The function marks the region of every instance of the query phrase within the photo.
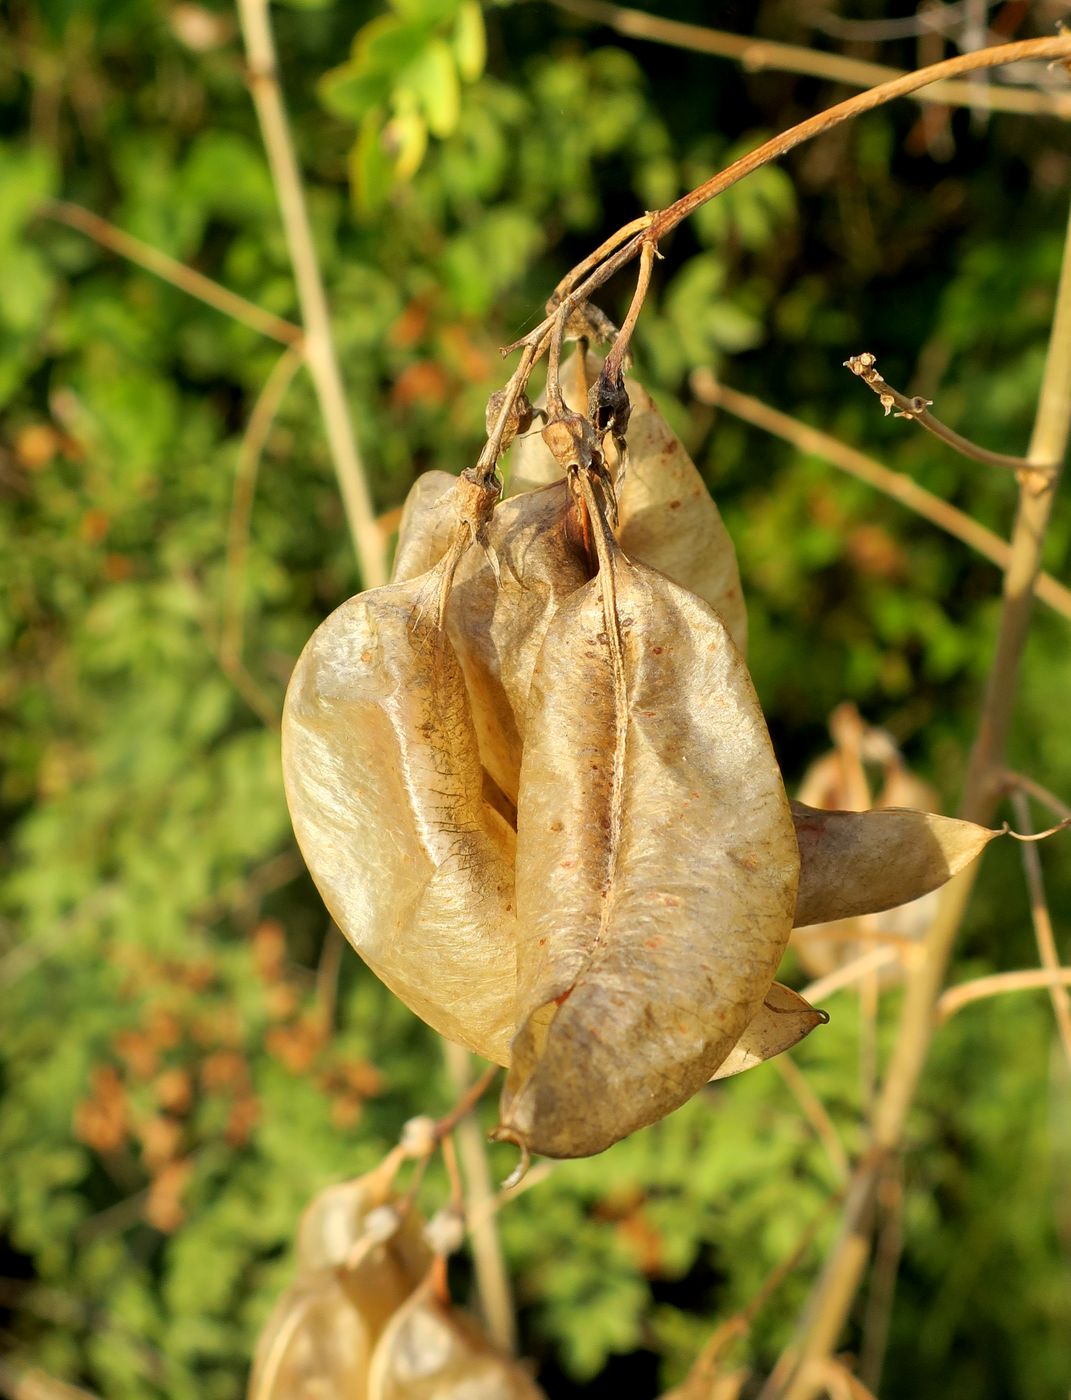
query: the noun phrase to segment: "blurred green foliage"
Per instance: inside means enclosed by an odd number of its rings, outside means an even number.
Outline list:
[[[5,1350],[116,1399],[239,1396],[254,1333],[288,1274],[287,1247],[301,1206],[317,1188],[374,1164],[410,1114],[448,1105],[437,1042],[346,951],[336,979],[324,912],[294,850],[279,781],[277,734],[253,710],[277,712],[291,664],[316,622],[359,585],[310,384],[298,375],[268,437],[238,594],[226,561],[233,481],[244,424],[281,348],[49,218],[47,199],[73,200],[281,316],[297,317],[293,284],[230,9],[144,0],[11,0],[0,50],[0,523],[5,884],[0,912],[0,1322]],[[992,650],[997,576],[990,566],[857,483],[687,399],[687,375],[699,365],[877,454],[1002,532],[1009,527],[1014,485],[889,419],[839,365],[850,352],[875,350],[890,381],[932,395],[945,419],[1000,450],[1021,451],[1030,430],[1065,220],[1071,141],[1055,122],[903,106],[843,128],[730,192],[667,242],[636,340],[636,363],[702,466],[737,540],[752,615],[752,666],[790,782],[823,746],[826,713],[851,696],[953,803]],[[275,14],[283,72],[348,389],[379,509],[390,511],[424,468],[462,469],[478,450],[485,398],[505,377],[496,348],[530,327],[561,272],[636,210],[663,205],[761,138],[842,95],[813,78],[744,74],[725,63],[584,28],[542,3],[480,8],[469,0],[397,0],[384,6],[297,0]],[[836,1174],[775,1067],[722,1085],[599,1159],[565,1165],[501,1215],[524,1337],[555,1394],[616,1395],[680,1377],[716,1321],[747,1302],[835,1191]],[[941,1032],[914,1119],[905,1182],[905,1253],[882,1395],[1027,1400],[1067,1391],[1069,1106],[1044,999],[1026,995],[971,1008]],[[1067,621],[1039,613],[1029,651],[1012,761],[1066,796],[1071,790]],[[988,856],[957,976],[1035,961],[1016,851]],[[852,1149],[859,1144],[859,1023],[852,997],[796,1056]],[[749,1355],[761,1365],[785,1339],[832,1218],[813,1251],[757,1319]],[[769,0],[721,16],[746,32],[828,46],[790,6]],[[1059,931],[1071,912],[1071,865],[1057,844],[1043,853]],[[241,605],[246,643],[240,666],[221,649],[221,619]],[[1059,510],[1047,562],[1066,571],[1071,515]],[[911,65],[913,45],[855,45],[850,51]],[[709,7],[680,0],[675,17],[709,20]],[[630,291],[623,278],[604,303],[619,315]],[[895,1021],[895,993],[882,1016],[882,1044]]]

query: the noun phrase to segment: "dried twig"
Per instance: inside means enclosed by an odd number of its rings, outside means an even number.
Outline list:
[[[241,322],[256,331],[285,345],[299,349],[304,341],[302,328],[265,310],[185,264],[154,248],[79,205],[65,201],[47,200],[38,207],[39,215],[70,227],[92,239],[99,244],[215,309]]]
[[[571,302],[577,306],[650,245],[656,245],[696,210],[766,164],[848,120],[942,80],[1027,59],[1071,60],[1071,34],[1054,38],[1019,41],[957,56],[890,80],[820,112],[757,147],[642,223],[642,227],[577,283],[573,270],[559,285],[570,287]],[[503,433],[534,364],[550,347],[558,312],[556,308],[535,328],[505,352],[524,348],[521,362],[504,389],[496,425],[472,472],[476,480],[486,483],[494,473],[500,453]],[[619,235],[614,235],[601,246],[616,246]],[[591,256],[578,266],[591,266]]]
[[[464,1213],[468,1227],[478,1294],[489,1337],[504,1350],[513,1354],[518,1340],[510,1281],[490,1204],[495,1196],[480,1125],[473,1116],[458,1119],[457,1140],[465,1175]],[[472,1056],[461,1047],[444,1040],[443,1045],[448,1072],[462,1102],[466,1101]],[[497,1071],[493,1066],[476,1084],[485,1088]]]
[[[279,358],[267,378],[255,402],[238,450],[228,532],[227,555],[223,589],[223,617],[219,647],[221,657],[228,672],[242,664],[244,619],[245,569],[248,552],[252,509],[261,458],[268,436],[284,397],[302,361],[301,351],[289,346]]]
[[[691,1397],[715,1393],[713,1388],[726,1352],[733,1342],[747,1335],[755,1319],[785,1281],[800,1265],[831,1212],[841,1201],[841,1192],[831,1195],[801,1234],[794,1248],[768,1274],[746,1305],[719,1324],[693,1364],[684,1382],[670,1396]]]
[[[873,1124],[871,1148],[857,1166],[848,1190],[840,1231],[797,1330],[797,1344],[792,1359],[776,1368],[763,1393],[766,1400],[810,1400],[817,1388],[808,1370],[813,1362],[832,1354],[852,1306],[869,1252],[869,1228],[875,1191],[887,1160],[900,1150],[905,1126],[927,1058],[942,984],[980,863],[976,862],[947,884],[918,962],[909,969],[900,1023]],[[1018,510],[1011,542],[1011,556],[1004,578],[1003,601],[997,641],[967,775],[960,815],[985,825],[990,820],[1000,791],[1020,669],[1032,608],[1033,594],[1055,495],[1054,488],[1037,494],[1020,485]],[[1045,367],[1028,460],[1039,465],[1064,461],[1071,429],[1071,221],[1070,217]]]
[[[863,20],[845,18],[830,11],[818,14],[813,21],[814,27],[827,34],[850,41],[885,41],[919,36],[936,32],[946,34],[969,18],[976,0],[959,0],[959,3],[921,5],[915,14],[899,18]],[[986,0],[987,7],[991,7],[995,0]]]
[[[880,1222],[862,1332],[862,1343],[859,1364],[859,1379],[874,1392],[879,1388],[887,1344],[898,1271],[904,1243],[904,1191],[902,1162],[891,1163],[877,1191]]]
[[[1028,776],[1008,770],[1004,776],[1004,787],[1010,791],[1019,790],[1032,797],[1042,805],[1048,808],[1059,820],[1064,821],[1071,819],[1071,807],[1056,795]]]
[[[772,1063],[796,1101],[798,1106],[824,1148],[839,1185],[843,1185],[848,1179],[850,1168],[848,1156],[834,1122],[820,1099],[795,1061],[787,1053],[773,1057]]]
[[[904,960],[903,942],[897,939],[897,943],[872,949],[813,982],[803,989],[802,995],[810,1002],[821,1002],[837,991],[856,984],[867,975]]]
[[[736,34],[668,19],[657,15],[596,0],[550,0],[557,8],[608,27],[625,36],[735,60],[747,71],[781,71],[822,78],[852,87],[865,88],[901,77],[901,70],[885,65],[810,48]],[[987,110],[1071,117],[1071,96],[1035,90],[1018,91],[1000,87],[981,88],[977,83],[944,80],[930,88],[911,94],[915,101],[954,106],[983,107]]]
[[[695,371],[690,382],[696,397],[790,443],[802,452],[817,456],[881,492],[957,539],[1004,570],[1012,557],[1009,544],[970,516],[920,486],[905,474],[892,470],[832,436],[716,380],[708,369]],[[1071,619],[1071,590],[1049,574],[1040,573],[1036,582],[1037,597],[1063,616]]]
[[[920,396],[907,396],[888,383],[876,368],[876,357],[870,351],[849,357],[843,364],[878,396],[886,416],[895,409],[895,416],[913,421],[966,457],[986,464],[1039,478],[1041,487],[1047,484],[1057,469],[1054,464],[1038,464],[1021,457],[991,451],[960,435],[929,412],[933,401]]]
[[[938,1000],[935,1010],[937,1020],[942,1023],[971,1003],[1018,991],[1045,989],[1052,991],[1071,986],[1071,967],[1058,967],[1054,969],[1031,969],[987,975],[954,986],[946,990]]]
[[[248,78],[278,199],[305,327],[305,356],[315,388],[344,505],[365,585],[372,588],[387,582],[386,546],[377,522],[350,415],[332,334],[323,283],[316,257],[302,183],[278,83],[276,53],[266,0],[237,0],[249,69]]]

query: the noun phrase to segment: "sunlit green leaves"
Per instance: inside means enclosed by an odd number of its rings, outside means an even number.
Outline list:
[[[351,181],[358,210],[368,219],[382,207],[394,185],[410,180],[422,164],[429,136],[440,140],[453,134],[461,116],[462,83],[472,83],[482,74],[486,48],[480,7],[469,0],[395,0],[393,14],[383,14],[368,22],[355,36],[349,61],[323,76],[320,87],[323,102],[337,115],[358,123],[358,136],[350,158]]]

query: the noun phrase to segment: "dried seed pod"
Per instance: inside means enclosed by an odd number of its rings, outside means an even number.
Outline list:
[[[750,676],[721,619],[697,597],[619,553],[603,520],[593,522],[602,532],[600,574],[565,601],[548,629],[531,686],[518,810],[518,1034],[513,1043],[499,1135],[549,1156],[590,1155],[679,1106],[710,1078],[762,1007],[789,935],[799,864],[790,811]]]
[[[486,528],[488,550],[469,549],[458,566],[447,610],[447,627],[465,676],[482,762],[497,788],[515,806],[518,789],[521,746],[520,721],[525,712],[531,675],[548,623],[561,602],[592,575],[572,514],[564,478],[548,488],[501,502]],[[445,473],[427,473],[412,488],[404,510],[394,575],[400,582],[430,567],[446,553],[457,523],[450,495],[456,480]]]
[[[392,1315],[404,1304],[425,1275],[431,1259],[422,1239],[420,1217],[410,1210],[390,1240],[361,1250],[364,1222],[388,1200],[389,1184],[380,1172],[320,1192],[306,1210],[299,1226],[296,1281],[280,1299],[258,1339],[248,1391],[250,1400],[364,1400],[368,1393],[368,1373],[375,1344]]]
[[[627,429],[628,469],[618,489],[618,542],[626,555],[663,573],[704,600],[722,616],[739,650],[746,650],[746,613],[734,546],[699,473],[646,390],[633,379],[623,382],[631,407]],[[510,497],[560,479],[563,470],[538,433],[514,443],[509,488]],[[597,384],[602,364],[592,355],[584,363],[576,353],[562,370],[562,392],[569,408],[585,412],[589,386]]]
[[[440,561],[450,545],[457,521],[452,499],[458,478],[444,471],[429,471],[419,476],[409,491],[403,509],[392,575],[392,582],[405,582],[429,571]]]
[[[517,435],[525,433],[531,428],[534,415],[533,407],[525,393],[520,392],[511,406],[506,422],[501,440],[501,451],[505,451]],[[507,392],[503,389],[493,391],[488,401],[485,418],[487,435],[490,437],[501,413]]]
[[[351,598],[322,624],[303,651],[288,689],[283,720],[283,779],[296,835],[319,891],[341,930],[379,977],[419,1016],[450,1038],[503,1063],[512,1029],[515,958],[513,899],[514,831],[483,797],[483,772],[462,672],[453,648],[435,617],[446,561],[433,572]]]
[[[909,808],[935,813],[940,809],[936,790],[909,771],[889,734],[867,725],[854,705],[848,703],[838,706],[830,717],[830,729],[836,748],[816,759],[807,769],[797,794],[801,803],[823,810],[868,810],[872,808]],[[813,977],[824,976],[860,954],[860,944],[871,944],[880,936],[892,949],[889,963],[878,975],[885,981],[896,978],[903,970],[902,954],[913,940],[922,937],[935,915],[939,892],[935,891],[877,915],[873,914],[811,925],[795,933],[794,945],[804,968]],[[865,763],[880,765],[883,770],[882,788],[873,803]]]
[[[494,1349],[469,1317],[436,1298],[430,1278],[394,1316],[376,1347],[369,1379],[368,1400],[543,1400],[543,1393],[518,1364]]]
[[[934,890],[972,862],[990,841],[1003,833],[970,822],[908,809],[888,808],[859,812],[818,810],[793,801],[792,810],[801,860],[800,881],[794,924],[798,927],[879,912],[904,904]]]
[[[496,510],[487,530],[488,544],[498,562],[498,578],[488,556],[471,549],[460,564],[448,607],[448,626],[465,674],[483,764],[500,790],[515,805],[518,794],[523,724],[534,665],[547,629],[560,604],[590,577],[591,567],[579,536],[564,480],[548,488],[503,502]]]
[[[682,445],[643,386],[631,380],[626,382],[632,404],[627,437],[629,457],[627,473],[619,493],[619,543],[625,554],[652,567],[703,599],[722,618],[739,652],[746,653],[747,618],[734,546],[703,480]]]
[[[767,993],[757,1013],[712,1077],[716,1080],[738,1074],[791,1048],[802,1040],[817,1026],[828,1022],[828,1014],[813,1007],[795,991],[774,981]]]

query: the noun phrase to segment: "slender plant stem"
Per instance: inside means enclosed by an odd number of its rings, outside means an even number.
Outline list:
[[[1030,899],[1032,919],[1041,965],[1053,974],[1062,969],[1046,895],[1039,851],[1035,844],[1022,844],[1020,851]],[[1071,997],[1066,986],[1053,985],[1050,989],[1050,997],[1059,1035],[1069,1067],[1071,1067]],[[1011,797],[1017,824],[1025,833],[1030,831],[1030,813],[1028,801],[1023,792],[1014,792]]]
[[[0,1394],[10,1400],[98,1400],[93,1393],[50,1376],[35,1366],[23,1367],[11,1364],[5,1360],[0,1360]]]
[[[899,1266],[903,1248],[903,1222],[904,1190],[902,1161],[895,1161],[878,1186],[878,1208],[881,1221],[875,1251],[875,1257],[862,1332],[862,1343],[859,1362],[859,1379],[874,1392],[879,1388],[885,1358]]]
[[[876,357],[868,351],[858,355],[852,355],[843,363],[878,396],[887,416],[895,407],[897,416],[914,422],[967,458],[992,466],[1016,472],[1041,473],[1043,469],[1021,457],[992,451],[961,435],[928,411],[933,401],[920,396],[908,396],[890,385],[876,369]],[[1044,471],[1047,476],[1055,468],[1050,464]]]
[[[844,988],[855,985],[869,974],[894,965],[902,959],[896,945],[878,947],[870,950],[805,987],[801,994],[809,1001],[821,1001]]]
[[[893,470],[833,436],[780,411],[751,396],[718,382],[707,369],[694,372],[691,384],[696,397],[790,443],[802,452],[817,456],[871,486],[970,547],[1003,570],[1010,563],[1011,551],[1009,543],[962,511],[917,484],[909,476]],[[1036,596],[1061,615],[1071,620],[1071,590],[1048,573],[1040,573],[1036,585]]]
[[[1054,968],[1024,970],[992,974],[950,987],[939,998],[936,1008],[936,1017],[939,1022],[945,1021],[968,1005],[1000,995],[1022,991],[1046,989],[1054,994],[1071,986],[1071,967],[1058,966]]]
[[[1028,59],[1071,62],[1071,34],[1054,38],[1019,41],[953,57],[883,83],[820,112],[755,148],[667,207],[644,220],[640,229],[576,284],[575,269],[559,285],[572,285],[571,298],[577,306],[651,244],[655,245],[696,210],[766,164],[846,121],[941,80]],[[503,431],[519,395],[524,389],[532,367],[549,347],[557,313],[556,309],[520,341],[506,348],[507,352],[524,347],[524,358],[504,389],[498,421],[474,468],[479,479],[486,480],[494,472]],[[614,246],[619,242],[616,233],[601,246]],[[591,266],[591,256],[577,267]],[[254,0],[242,0],[244,6]]]
[[[1013,791],[1017,789],[1034,798],[1061,821],[1071,820],[1071,806],[1037,782],[1025,775],[1009,771],[1004,776],[1004,786]]]
[[[773,70],[817,77],[861,89],[901,77],[901,70],[882,64],[800,46],[754,38],[672,20],[651,13],[594,0],[549,0],[556,8],[611,28],[622,35],[737,61],[748,71]],[[911,95],[919,102],[1030,114],[1046,114],[1066,118],[1071,114],[1071,95],[1000,87],[980,88],[978,84],[946,80],[931,88]]]
[[[468,1227],[478,1294],[488,1334],[498,1347],[511,1354],[516,1350],[517,1332],[510,1282],[491,1205],[495,1194],[480,1125],[475,1116],[467,1114],[458,1121],[456,1135],[465,1178],[464,1213]],[[464,1100],[473,1057],[463,1048],[445,1039],[443,1045],[447,1068],[454,1089]]]
[[[605,372],[609,381],[614,382],[619,378],[624,358],[628,351],[634,329],[648,292],[654,260],[658,255],[654,241],[644,243],[641,249],[637,284],[625,319],[605,362]]]
[[[278,82],[276,52],[266,0],[237,0],[248,64],[249,82],[278,199],[305,329],[305,355],[318,399],[349,526],[366,588],[386,583],[388,575],[385,542],[376,522],[372,501],[349,410],[334,344],[322,278],[316,257],[301,178]]]
[[[303,328],[265,310],[185,264],[132,236],[91,211],[67,201],[47,200],[38,207],[38,214],[80,232],[108,250],[139,266],[198,300],[239,321],[255,331],[288,346],[300,347],[303,340]]]
[[[907,1120],[924,1069],[935,1024],[934,1012],[978,869],[977,862],[950,881],[943,891],[937,914],[924,942],[924,955],[909,971],[899,1027],[874,1119],[871,1147],[853,1174],[837,1240],[818,1279],[798,1329],[794,1362],[778,1366],[763,1392],[767,1400],[810,1400],[817,1392],[810,1364],[832,1354],[851,1310],[869,1253],[869,1230],[876,1185],[888,1158],[899,1150]],[[990,820],[999,797],[1021,663],[1032,609],[1033,594],[1056,491],[1057,478],[1040,494],[1020,484],[1018,510],[1011,542],[1011,557],[1004,576],[1003,601],[994,655],[966,779],[960,816],[984,824]],[[1071,424],[1071,224],[1069,220],[1048,350],[1028,460],[1040,466],[1065,460]]]
[[[245,574],[249,543],[252,509],[261,457],[277,413],[302,361],[301,350],[289,346],[279,358],[264,383],[254,405],[238,450],[228,532],[227,554],[223,595],[223,618],[220,640],[220,653],[226,666],[241,664],[243,650]]]
[[[774,1057],[772,1063],[823,1146],[839,1186],[843,1187],[849,1176],[850,1168],[848,1156],[835,1124],[818,1095],[814,1091],[803,1072],[788,1053]]]

